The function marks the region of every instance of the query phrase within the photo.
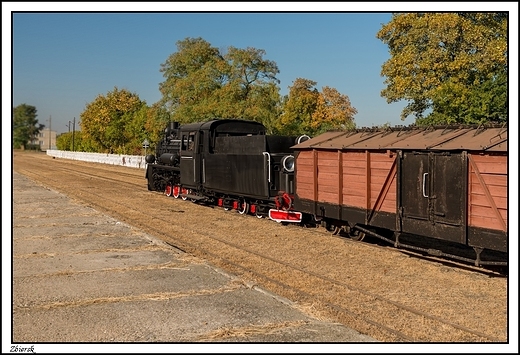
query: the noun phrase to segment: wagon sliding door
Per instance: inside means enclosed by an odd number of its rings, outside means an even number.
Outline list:
[[[466,193],[467,187],[466,180],[466,154],[444,152],[440,153],[428,152],[404,152],[400,166],[400,180],[401,194],[400,198],[401,226],[403,232],[428,236],[435,238],[464,243],[466,239],[466,229],[465,225],[466,211]]]

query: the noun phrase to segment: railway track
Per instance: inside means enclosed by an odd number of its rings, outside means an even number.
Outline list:
[[[347,254],[353,248],[363,249],[375,258],[390,253],[395,256],[388,259],[408,260],[396,250],[372,245],[365,245],[314,231],[306,231],[294,226],[282,227],[273,222],[222,210],[214,211],[207,207],[175,199],[167,200],[164,195],[147,191],[142,171],[128,173],[115,169],[99,168],[94,164],[71,164],[53,161],[51,169],[45,165],[31,164],[31,168],[18,165],[15,160],[15,170],[43,184],[81,200],[93,207],[157,236],[170,245],[202,258],[239,276],[260,287],[281,295],[294,301],[315,315],[330,318],[382,341],[392,342],[503,342],[507,340],[505,329],[481,330],[475,322],[463,322],[460,317],[448,317],[453,311],[444,312],[434,308],[414,305],[413,295],[406,295],[404,300],[383,285],[392,281],[387,279],[380,288],[360,284],[360,275],[354,276],[356,271],[352,269],[352,275],[335,269],[334,259],[327,266],[309,262],[320,247],[316,243],[335,241],[334,248],[343,248]],[[287,251],[293,249],[284,244],[284,239],[293,241],[291,234],[304,233],[308,244],[292,244],[301,258],[286,257]],[[393,273],[387,270],[388,264],[378,265],[379,259],[372,270],[374,278],[392,277]],[[269,231],[270,235],[249,236],[244,235],[252,228]],[[462,270],[469,279],[482,277],[474,271]],[[271,233],[280,240],[280,244],[267,245]],[[200,227],[200,218],[196,214],[208,216],[204,228]],[[180,215],[184,218],[180,224],[175,217]],[[237,225],[229,226],[231,220],[236,221]],[[457,273],[456,269],[444,272]],[[498,277],[497,284],[503,284]]]

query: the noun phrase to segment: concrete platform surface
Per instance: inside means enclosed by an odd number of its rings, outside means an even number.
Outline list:
[[[240,279],[176,249],[143,232],[72,200],[66,196],[39,185],[20,174],[13,173],[12,284],[12,330],[11,345],[22,348],[34,346],[34,352],[43,352],[54,344],[72,346],[75,351],[88,351],[90,345],[100,345],[104,351],[111,351],[110,346],[117,346],[117,352],[150,352],[156,344],[169,352],[186,351],[185,345],[211,343],[270,344],[318,343],[315,352],[324,351],[323,344],[334,343],[346,352],[354,351],[353,344],[348,345],[339,343],[372,343],[376,340],[336,323],[315,319],[299,310],[291,302],[256,287],[250,288]],[[204,352],[218,349],[201,347],[200,351]]]

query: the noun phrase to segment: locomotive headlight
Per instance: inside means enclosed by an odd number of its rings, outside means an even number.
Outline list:
[[[295,144],[299,144],[304,142],[310,139],[311,138],[307,135],[302,135],[298,137],[297,137],[295,141]]]
[[[286,155],[288,156],[284,156],[281,162],[283,167],[286,172],[292,172],[294,171],[295,163],[294,156],[290,155]]]
[[[146,155],[145,160],[147,163],[151,164],[155,163],[155,156],[152,154],[148,154],[150,155]]]

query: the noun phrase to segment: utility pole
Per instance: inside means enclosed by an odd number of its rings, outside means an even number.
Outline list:
[[[49,118],[49,146],[48,148],[50,151],[51,147],[51,115]]]
[[[75,118],[74,116],[73,124],[73,128],[72,143],[72,148],[73,148],[72,150],[74,153],[75,149],[74,139],[75,129]]]

